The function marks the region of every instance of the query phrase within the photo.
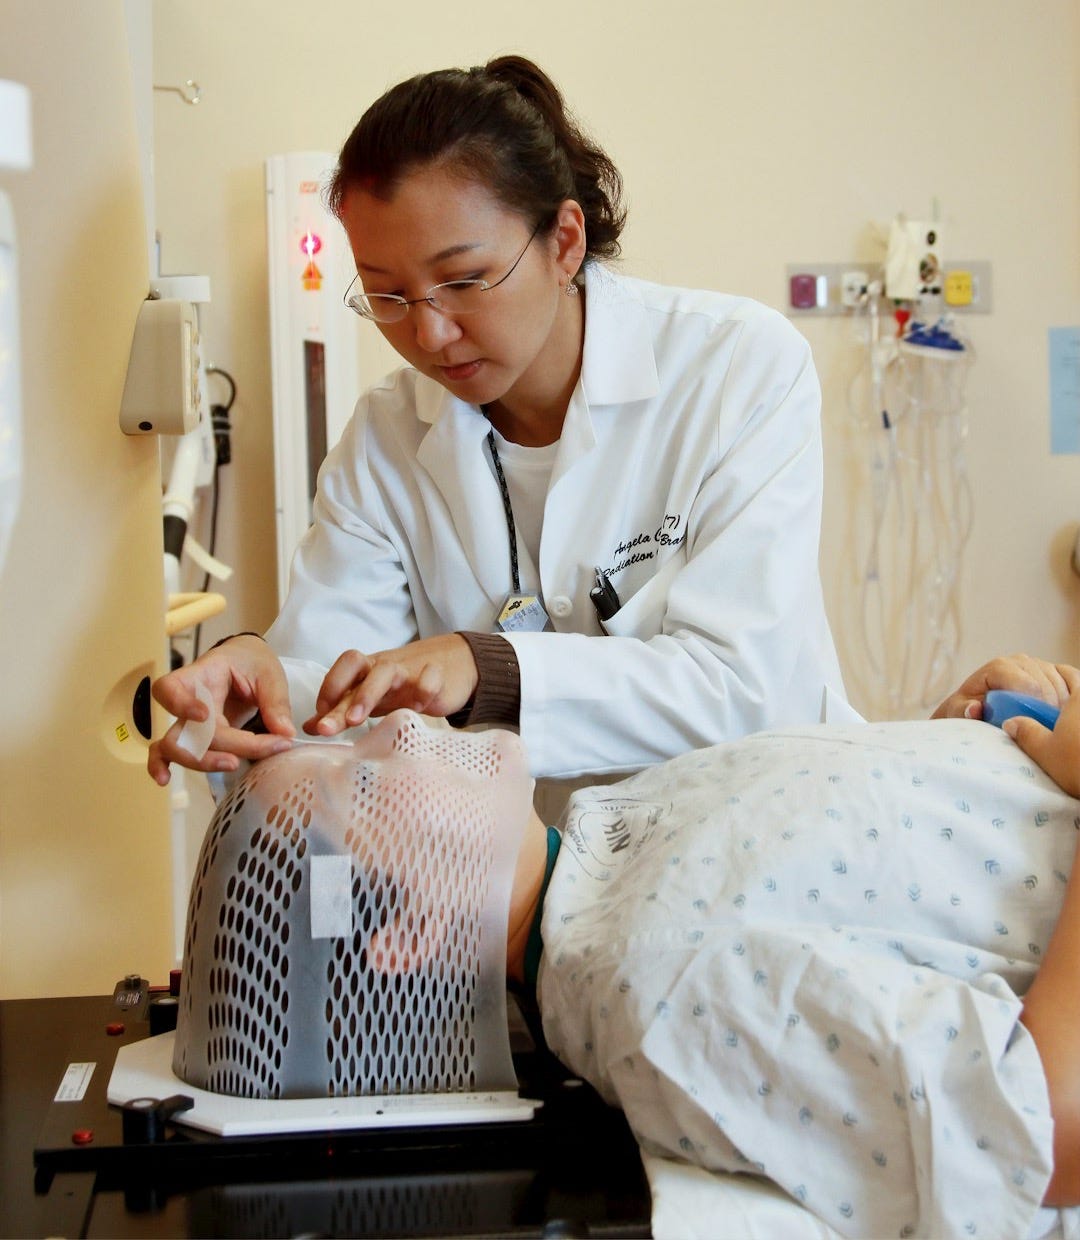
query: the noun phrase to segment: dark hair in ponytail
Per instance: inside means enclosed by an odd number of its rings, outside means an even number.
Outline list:
[[[343,146],[326,198],[331,211],[340,216],[346,192],[356,186],[388,200],[404,177],[421,165],[438,163],[488,187],[506,207],[521,214],[535,227],[549,227],[560,203],[569,198],[578,202],[584,213],[589,257],[616,258],[626,213],[620,202],[622,184],[619,172],[605,152],[587,138],[567,110],[558,88],[536,64],[521,56],[503,56],[481,67],[436,71],[411,78],[390,89],[365,112]]]

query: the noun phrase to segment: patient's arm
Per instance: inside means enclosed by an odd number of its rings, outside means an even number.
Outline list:
[[[1040,970],[1025,997],[1022,1019],[1034,1038],[1046,1075],[1054,1124],[1054,1171],[1044,1199],[1048,1206],[1080,1205],[1080,867],[1073,867],[1057,925],[1044,954]],[[986,691],[1000,688],[1031,694],[1063,709],[1052,732],[1035,720],[1021,716],[1005,721],[1004,731],[1071,796],[1080,796],[1080,670],[1020,655],[993,660],[976,671],[935,712],[933,718],[956,717],[981,718]]]
[[[1034,1037],[1047,1079],[1054,1126],[1054,1171],[1045,1198],[1045,1204],[1059,1206],[1080,1204],[1080,868],[1074,863],[1057,925],[1045,952],[1040,970],[1025,997],[1022,1020]],[[1070,694],[1052,731],[1033,719],[1018,716],[1005,722],[1003,730],[1071,796],[1080,796],[1080,673],[1074,667],[1056,666]]]
[[[1050,1206],[1080,1205],[1080,869],[1075,864],[1066,889],[1059,920],[1045,952],[1039,972],[1025,996],[1021,1019],[1035,1040],[1047,1080],[1054,1131],[1053,1143],[1055,1168],[1043,1200]],[[1080,723],[1080,696],[1062,713],[1071,715],[1074,727]]]
[[[1062,706],[1080,680],[1076,669],[1064,664],[1056,664],[1024,654],[994,658],[972,673],[959,688],[946,698],[933,713],[932,718],[982,718],[983,702],[988,691],[1002,689],[1035,696],[1055,706]]]

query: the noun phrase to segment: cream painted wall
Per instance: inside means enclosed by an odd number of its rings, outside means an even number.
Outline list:
[[[952,256],[993,262],[995,313],[965,319],[979,356],[969,381],[970,425],[967,458],[974,485],[975,523],[963,568],[961,671],[996,653],[1023,647],[1061,660],[1080,661],[1080,582],[1068,569],[1068,552],[1080,518],[1080,459],[1049,454],[1047,328],[1080,323],[1080,10],[1074,0],[1017,6],[1004,0],[916,0],[889,6],[858,0],[742,0],[603,3],[593,0],[549,10],[503,0],[471,0],[465,8],[424,0],[398,7],[343,0],[285,7],[254,0],[155,0],[155,70],[158,83],[200,82],[204,99],[194,108],[159,93],[155,111],[157,188],[164,270],[208,272],[215,297],[205,319],[209,353],[238,380],[234,461],[223,484],[221,554],[237,568],[228,611],[208,636],[265,625],[274,613],[273,492],[262,160],[273,151],[338,147],[365,106],[388,85],[413,72],[520,50],[545,66],[623,170],[630,212],[622,268],[644,277],[742,292],[783,308],[786,263],[874,258],[873,232],[901,211],[918,218],[939,203]],[[861,658],[855,627],[859,582],[851,545],[852,485],[846,390],[854,347],[849,323],[801,320],[823,379],[828,478],[823,557],[829,607],[846,667]],[[363,347],[370,380],[387,361],[369,341]]]
[[[121,0],[4,0],[0,7],[0,76],[28,85],[32,99],[33,168],[0,175],[0,183],[12,199],[19,239],[24,453],[21,508],[0,587],[0,998],[106,993],[132,969],[163,983],[173,962],[168,797],[144,773],[146,747],[135,731],[130,702],[140,677],[159,673],[164,652],[160,471],[155,440],[126,438],[119,430],[118,415],[135,319],[149,282],[127,37]]]

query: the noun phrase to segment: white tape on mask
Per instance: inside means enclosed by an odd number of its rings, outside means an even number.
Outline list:
[[[205,721],[186,720],[177,740],[177,745],[188,752],[196,760],[201,760],[211,745],[216,728],[216,708],[210,692],[201,682],[196,682],[195,692],[197,699],[206,705],[208,713]]]
[[[310,881],[310,915],[312,940],[350,936],[353,930],[352,919],[353,910],[352,891],[352,858],[348,855],[311,856]]]

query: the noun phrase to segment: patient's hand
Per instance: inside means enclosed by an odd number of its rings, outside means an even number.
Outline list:
[[[1004,722],[1003,729],[1065,792],[1074,797],[1080,797],[1080,691],[1080,674],[1074,668],[1067,668],[1072,694],[1063,707],[1052,732],[1034,719],[1017,716]]]
[[[1008,690],[1033,696],[1060,708],[1080,684],[1080,671],[1066,664],[1054,664],[1022,653],[991,660],[969,676],[957,690],[944,700],[934,712],[932,718],[965,718],[981,719],[986,693],[991,690]]]

